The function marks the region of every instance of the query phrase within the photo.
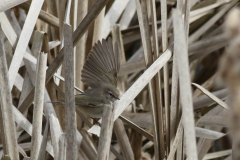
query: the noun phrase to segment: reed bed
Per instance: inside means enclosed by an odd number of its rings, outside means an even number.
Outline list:
[[[238,0],[109,0],[36,0],[32,1],[20,0],[3,0],[0,5],[0,99],[1,103],[0,112],[0,159],[5,160],[96,160],[116,160],[203,160],[211,159],[220,160],[240,160],[240,154],[240,62],[240,13]],[[79,94],[88,89],[81,80],[81,72],[85,61],[94,44],[98,41],[112,36],[113,44],[117,43],[121,64],[118,79],[118,87],[121,99],[112,104],[104,104],[103,119],[93,119],[76,110],[74,95]],[[57,101],[65,101],[64,105],[52,103]]]

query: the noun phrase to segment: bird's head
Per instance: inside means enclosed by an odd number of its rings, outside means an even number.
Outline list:
[[[104,88],[104,92],[106,100],[113,102],[120,99],[119,96],[120,95],[119,91],[115,86],[111,85],[105,85]]]

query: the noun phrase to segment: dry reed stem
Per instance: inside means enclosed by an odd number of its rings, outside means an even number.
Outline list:
[[[123,76],[128,74],[135,73],[139,71],[141,71],[145,69],[146,69],[146,65],[144,59],[141,59],[136,61],[130,62],[128,62],[122,65],[121,65],[119,73],[119,76]]]
[[[71,19],[70,14],[72,2],[72,0],[67,0],[67,3],[65,7],[64,5],[65,9],[64,22],[66,23],[70,23],[70,17]]]
[[[34,101],[33,120],[33,129],[32,138],[31,143],[32,141],[31,155],[31,159],[33,160],[37,160],[39,154],[41,143],[42,137],[41,139],[42,125],[42,120],[44,96],[45,82],[46,71],[47,53],[42,52],[41,54],[40,52],[38,59],[38,63],[37,67],[35,87],[36,87],[34,97]]]
[[[51,50],[59,46],[60,45],[60,41],[56,40],[57,41],[53,41],[49,42],[49,50]]]
[[[77,109],[76,111],[77,113],[83,120],[87,125],[88,127],[92,127],[93,126],[87,118]],[[121,154],[118,153],[114,148],[115,147],[110,146],[110,151],[119,159],[124,159]],[[86,153],[88,158],[90,159],[94,159],[92,158],[93,156],[97,157],[91,153],[93,152],[88,151],[86,152],[84,153]],[[81,148],[85,149],[89,148],[89,144],[85,143],[87,142],[83,142],[80,144],[82,145]],[[84,141],[84,139],[82,140]]]
[[[104,23],[103,24],[104,20],[105,12],[106,7],[104,7],[97,17],[94,22],[93,36],[92,41],[92,46],[96,43],[97,43],[98,40],[101,40],[102,36],[103,25]]]
[[[190,77],[188,62],[187,49],[186,38],[184,28],[184,23],[181,17],[180,11],[178,10],[174,10],[173,15],[174,34],[175,43],[174,47],[176,47],[177,60],[179,68],[179,73],[180,93],[180,97],[183,110],[183,121],[184,131],[187,136],[185,136],[186,140],[186,148],[188,159],[192,159],[197,160],[197,152],[195,135],[194,124],[193,106],[192,101],[192,97]]]
[[[216,152],[206,154],[203,158],[203,160],[213,159],[226,156],[232,154],[232,149],[228,149],[230,150],[227,150]]]
[[[22,60],[26,49],[31,36],[31,34],[35,25],[39,13],[41,9],[42,3],[43,5],[43,0],[37,0],[32,2],[30,7],[29,12],[27,16],[20,36],[16,47],[14,55],[9,68],[9,74],[10,84],[10,88],[12,89],[14,82]]]
[[[97,147],[94,142],[92,137],[88,134],[86,128],[82,128],[81,131],[81,135],[82,133],[83,139],[80,147],[80,151],[81,149],[89,159],[97,159]]]
[[[217,115],[213,115],[209,116],[208,115],[204,115],[204,116],[200,118],[199,122],[196,124],[199,126],[214,126],[225,127],[229,127],[229,125],[227,121],[226,121],[224,116]]]
[[[199,88],[201,87],[209,90],[213,87],[214,83],[214,80],[217,75],[217,72],[213,75],[207,80],[199,87],[196,88]],[[198,97],[204,93],[203,90],[199,89],[198,89],[194,91],[193,94],[193,98],[197,98]]]
[[[121,15],[123,11],[127,5],[129,1],[130,0],[122,0],[120,1],[114,1],[111,7],[107,13],[106,14],[103,21],[103,26],[101,26],[105,29],[102,30],[102,37],[106,39],[109,34],[111,30],[111,28],[110,27],[117,22],[117,21]]]
[[[32,89],[33,86],[29,77],[28,73],[26,71],[25,75],[22,89],[21,95],[19,99],[19,103],[17,108],[19,108],[19,107],[22,103],[24,99],[25,99],[28,94]]]
[[[204,7],[197,9],[194,10],[190,12],[190,18],[196,16],[198,16],[199,15],[207,12],[208,14],[208,10],[209,11],[222,5],[231,1],[227,0],[221,0],[223,1],[219,1],[213,4],[208,5]]]
[[[229,109],[228,105],[220,99],[210,92],[201,86],[195,83],[193,83],[191,84],[195,86],[200,90],[206,95],[217,103],[221,106],[226,109]]]
[[[134,160],[134,156],[133,151],[126,132],[123,124],[121,120],[119,119],[115,121],[114,126],[114,130],[116,135],[122,152],[125,158],[130,160]],[[119,63],[123,64],[126,63],[125,53],[124,50],[122,40],[122,36],[120,30],[120,26],[118,25],[114,25],[112,26],[111,27],[112,36],[113,40],[113,44],[117,44],[116,43],[121,47],[118,47],[118,53],[120,53],[120,58],[121,62]],[[120,84],[118,84],[118,89],[119,87],[120,91],[125,92],[127,88],[127,84],[126,83],[127,77],[125,76],[126,77],[121,77],[120,82]],[[115,45],[114,46],[115,48]]]
[[[109,104],[104,104],[103,109],[103,114],[101,131],[99,139],[97,159],[100,160],[107,160],[109,159],[110,143],[111,143],[112,131],[114,123],[114,116],[115,104],[111,104],[113,103]]]
[[[66,160],[66,139],[65,134],[62,134],[59,140],[59,152],[58,150],[59,156],[59,160]]]
[[[17,39],[17,37],[16,33],[19,35],[21,31],[20,27],[14,15],[13,15],[11,20],[13,21],[11,22],[13,26],[14,27],[10,26],[11,30],[11,32],[7,32],[9,36],[10,41],[12,44],[12,46]],[[26,112],[26,110],[33,101],[34,93],[34,88],[33,88],[21,105],[20,107],[19,105],[19,109],[22,113],[25,112]],[[24,59],[24,60],[26,64],[27,70],[30,75],[30,78],[34,85],[35,79],[35,74],[36,66],[32,64]],[[51,112],[55,114],[55,112],[52,107],[52,104],[48,103],[47,104],[45,103],[44,112]],[[48,102],[50,101],[50,99],[47,92],[44,92],[45,99],[45,102]],[[40,50],[41,43],[38,43],[37,45]],[[7,17],[2,14],[3,18],[7,18]],[[30,52],[30,51],[27,47],[27,52],[31,53]],[[10,24],[7,24],[10,22],[6,23],[9,27]],[[35,52],[39,53],[39,50]],[[40,42],[41,42],[41,40],[37,40]],[[7,27],[6,25],[5,27]],[[15,30],[15,32],[13,31]],[[4,24],[5,26],[5,23]],[[14,28],[14,30],[13,29]]]
[[[66,146],[67,144],[66,155],[67,159],[76,160],[77,160],[77,154],[78,154],[76,131],[77,131],[76,124],[75,104],[74,87],[74,61],[73,54],[72,33],[72,26],[71,26],[66,23],[65,22],[63,26],[64,34],[64,50],[63,48],[64,56],[64,61],[65,81],[65,105],[66,121],[65,126],[66,124]]]
[[[202,159],[208,151],[213,144],[214,140],[208,139],[206,139],[200,138],[198,142],[198,146],[197,144],[198,150],[198,155],[199,159]],[[220,106],[216,106],[215,108],[209,111],[206,115],[212,116],[213,115],[222,115],[226,114],[226,111],[228,110],[225,110],[221,107]],[[203,128],[208,129],[209,129],[220,132],[223,128],[224,127],[212,126],[206,126]]]
[[[47,35],[42,32],[38,31],[36,31],[35,34],[32,48],[32,52],[34,56],[36,56],[38,55],[41,49],[47,53],[49,52],[48,46],[48,42]],[[35,87],[34,87],[26,98],[23,102],[19,107],[19,109],[22,113],[26,113],[28,108],[32,102],[33,100],[34,95],[34,91]],[[26,67],[27,70],[30,76],[32,83],[35,82],[35,78],[36,66],[33,64],[25,60],[24,60]],[[44,112],[50,112],[55,114],[55,112],[51,103],[44,103]],[[47,91],[45,88],[44,97],[44,102],[48,102],[51,101]],[[41,42],[43,41],[44,43]]]
[[[76,46],[75,64],[75,83],[78,88],[83,89],[84,89],[84,85],[81,80],[81,70],[82,70],[86,55],[86,47],[87,37],[87,33],[85,33],[81,39],[79,41]],[[87,14],[88,2],[87,0],[80,0],[78,4],[78,16],[77,20],[78,26],[80,23],[86,15]]]
[[[3,0],[2,2],[1,0],[0,11],[1,12],[2,12],[11,8],[18,5],[19,4],[24,2],[28,0]]]
[[[177,52],[174,50],[173,60],[172,79],[171,97],[170,114],[170,145],[170,149],[171,149],[175,135],[177,126],[178,113],[179,107],[179,86],[178,71],[177,56]]]
[[[166,159],[169,160],[173,160],[174,158],[175,153],[177,150],[177,148],[182,140],[183,132],[182,117],[179,122],[178,128],[177,129],[176,134],[174,134],[175,136],[173,142],[172,142],[168,158]]]
[[[204,33],[220,18],[231,8],[239,1],[236,0],[234,0],[229,3],[230,4],[225,5],[225,7],[216,14],[207,22],[196,31],[192,34],[191,35],[189,38],[189,42],[190,44],[197,40],[200,36]]]
[[[56,17],[57,18],[59,14],[58,13],[58,2],[60,1],[55,1],[47,0],[47,10],[51,15]],[[51,35],[53,40],[57,40],[61,39],[59,37],[59,32],[57,28],[51,27],[50,26]],[[58,52],[59,48],[55,48],[54,50],[54,54],[55,56]],[[56,21],[58,22],[57,27],[59,27],[59,19]],[[42,13],[40,10],[39,19],[40,17],[40,16]],[[51,48],[49,43],[49,48],[51,51],[50,47]]]
[[[114,131],[118,140],[122,152],[124,157],[128,160],[134,160],[134,156],[133,151],[131,145],[129,141],[129,139],[125,130],[123,123],[120,119],[117,119],[114,123]]]
[[[48,119],[44,130],[44,131],[41,145],[39,153],[39,156],[37,160],[44,160],[44,159],[46,155],[46,150],[48,137],[49,133],[48,135],[49,131],[49,123]]]
[[[98,0],[100,1],[96,1],[96,2],[93,6],[89,11],[88,13],[84,18],[75,31],[74,30],[73,37],[73,46],[76,46],[77,42],[79,41],[86,31],[91,22],[95,19],[102,9],[106,4],[108,0]],[[59,67],[61,64],[63,60],[63,54],[64,56],[63,49],[61,49],[58,55],[51,64],[47,70],[46,78],[46,82],[47,84],[55,72]]]
[[[196,137],[208,139],[213,139],[215,140],[221,138],[227,134],[225,134],[220,132],[214,131],[211,130],[198,127],[195,127],[196,135]]]
[[[73,45],[75,46],[76,44],[80,39],[86,31],[91,22],[97,17],[106,4],[107,4],[108,0],[98,0],[98,2],[97,0],[89,11],[87,15],[84,18],[80,24],[74,32],[73,37]]]
[[[131,20],[133,17],[136,11],[136,6],[135,1],[131,0],[129,0],[129,1],[125,9],[119,22],[119,23],[121,30],[126,29],[127,29],[127,28],[129,25],[131,21]]]
[[[55,157],[54,155],[55,159],[61,158],[58,156],[60,155],[59,150],[59,140],[62,134],[63,134],[62,130],[60,126],[60,124],[57,118],[52,114],[50,115],[49,116],[50,125],[51,139],[54,153]]]
[[[114,148],[111,144],[110,149],[110,151],[120,160],[127,160]]]
[[[154,148],[155,152],[154,152],[156,160],[160,158],[159,157],[163,158],[164,156],[164,149],[160,150],[160,147],[159,145],[164,143],[161,143],[160,142],[160,137],[162,141],[163,142],[163,135],[162,130],[163,132],[162,121],[162,116],[161,118],[162,112],[160,111],[159,113],[157,105],[161,108],[159,104],[157,104],[156,92],[155,88],[158,81],[156,82],[154,79],[149,82],[149,89],[151,101],[152,109],[151,107],[153,122],[153,126],[154,144]],[[145,0],[142,1],[136,0],[136,3],[138,18],[139,23],[142,42],[144,53],[145,62],[147,67],[148,67],[152,64],[153,60],[151,43],[150,36],[150,31],[148,18],[147,5],[147,1]],[[163,145],[161,147],[163,149]]]
[[[167,157],[170,149],[170,113],[169,94],[170,96],[169,89],[169,70],[168,63],[166,63],[163,68],[164,86],[164,95],[165,119],[166,145],[166,149]],[[162,0],[161,3],[161,18],[162,26],[161,24],[162,32],[162,51],[164,51],[167,49],[168,43],[168,37],[167,20],[167,4],[166,0]]]
[[[157,103],[157,107],[156,110],[158,114],[157,118],[158,124],[158,139],[159,147],[160,151],[159,152],[162,160],[164,158],[165,154],[164,138],[163,127],[163,112],[162,107],[163,109],[162,100],[162,92],[161,88],[162,82],[161,77],[161,73],[159,70],[157,74],[154,78],[155,82],[155,87],[156,87],[155,91]],[[151,15],[152,31],[152,42],[153,46],[154,58],[152,59],[156,60],[159,56],[158,38],[157,27],[157,16],[155,2],[152,0],[150,2]],[[164,22],[163,23],[164,25]]]
[[[16,109],[14,105],[13,107],[13,111],[15,119],[15,122],[22,128],[31,136],[32,134],[32,124],[19,112],[20,111]],[[53,149],[51,145],[52,144],[47,143],[47,149],[46,149],[50,155],[54,157],[53,153]]]
[[[113,42],[113,44],[117,43],[119,47],[118,48],[118,53],[120,53],[120,65],[121,63],[120,69],[123,64],[126,64],[126,59],[124,49],[122,38],[122,35],[120,30],[120,26],[118,25],[113,25],[112,27],[111,25],[111,30]],[[118,83],[118,88],[121,90],[119,91],[125,92],[127,89],[127,76],[120,77],[121,76],[117,75],[121,78],[119,80],[120,83]],[[115,48],[115,45],[114,46]]]
[[[181,134],[181,136],[179,136],[179,142],[177,148],[178,146],[176,153],[176,160],[180,160],[185,159],[182,157],[186,155],[183,154],[186,154],[182,152],[184,152],[184,145],[183,147],[184,143],[184,132],[182,129]]]
[[[46,12],[42,10],[40,10],[39,16],[38,18],[50,25],[56,28],[59,28],[59,19],[53,15]],[[23,9],[27,11],[29,10],[30,6],[30,4],[29,4],[26,2],[19,5],[19,6]]]
[[[19,156],[17,146],[16,129],[14,121],[13,111],[12,100],[10,84],[8,74],[8,69],[7,65],[3,39],[5,36],[2,29],[1,24],[0,27],[0,76],[0,87],[1,107],[1,128],[1,138],[4,145],[4,153],[8,155],[13,159],[19,160]]]
[[[151,141],[153,141],[153,135],[151,135],[151,134],[147,132],[143,129],[138,126],[131,121],[120,115],[119,118],[128,125],[132,128],[139,133],[144,136]]]
[[[0,159],[3,160],[12,160],[10,156],[6,155],[5,155]]]

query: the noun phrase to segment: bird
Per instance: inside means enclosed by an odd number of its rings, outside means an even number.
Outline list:
[[[102,118],[103,108],[104,104],[114,103],[115,101],[120,99],[119,97],[120,93],[117,87],[117,79],[120,68],[120,59],[117,42],[113,49],[113,45],[111,37],[107,39],[109,40],[102,39],[102,43],[99,41],[94,45],[87,58],[83,66],[81,77],[81,81],[91,89],[86,89],[83,94],[79,94],[75,96],[75,104],[80,111],[86,115],[88,115],[93,118]]]
[[[113,45],[111,37],[106,40],[102,38],[102,42],[97,41],[92,48],[83,66],[81,73],[81,81],[90,88],[86,90],[81,94],[75,95],[75,103],[76,107],[80,112],[86,116],[93,118],[101,118],[102,116],[104,104],[108,104],[113,103],[119,99],[120,92],[117,88],[117,79],[120,68],[120,59],[117,42],[113,49]],[[54,103],[59,103],[59,102],[52,102]],[[61,104],[65,102],[60,102]]]

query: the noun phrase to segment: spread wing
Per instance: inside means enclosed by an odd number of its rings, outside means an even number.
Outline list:
[[[115,86],[117,86],[117,76],[119,72],[120,65],[120,61],[119,56],[117,42],[115,45],[115,51],[114,51],[111,38],[107,38],[109,39],[107,41],[103,39],[101,44],[100,40],[94,45],[92,50],[91,50],[83,67],[81,79],[83,83],[87,85],[92,88],[96,88],[100,87],[103,83],[111,84]]]

